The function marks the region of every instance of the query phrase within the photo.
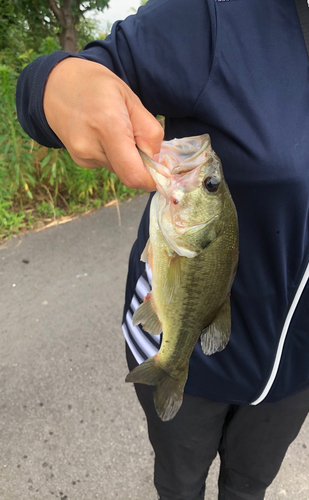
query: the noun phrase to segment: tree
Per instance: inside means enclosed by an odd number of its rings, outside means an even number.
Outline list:
[[[51,32],[58,28],[61,48],[66,51],[78,53],[78,26],[80,22],[84,17],[85,12],[96,9],[102,11],[108,6],[109,0],[90,0],[86,1],[80,0],[14,0],[15,4],[25,17],[27,21],[28,25],[34,36],[38,29],[41,34],[46,32],[46,36],[50,36]]]
[[[8,38],[8,31],[11,25],[14,24],[14,7],[11,1],[9,0],[2,0],[1,3],[0,27],[0,50],[1,50],[6,47]]]

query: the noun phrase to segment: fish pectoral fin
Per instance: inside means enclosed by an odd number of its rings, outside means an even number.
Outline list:
[[[219,311],[213,322],[209,326],[202,330],[200,338],[201,342],[201,346],[204,354],[209,355],[213,354],[220,351],[224,349],[228,343],[230,335],[231,329],[230,297],[228,297]]]
[[[162,421],[169,421],[176,415],[182,404],[184,387],[187,379],[187,372],[184,372],[180,379],[175,379],[162,369],[155,357],[152,357],[143,362],[143,363],[132,370],[126,377],[126,382],[141,383],[156,386],[154,393],[154,404],[158,415]]]
[[[144,330],[153,335],[159,335],[162,331],[162,326],[160,321],[154,308],[152,296],[152,292],[149,292],[142,303],[140,305],[135,311],[133,315],[132,322],[134,326],[141,324]]]
[[[163,286],[163,293],[165,302],[168,304],[171,302],[173,297],[177,292],[180,285],[181,270],[180,265],[180,256],[175,252],[171,252],[173,253],[168,253],[168,257],[169,261],[166,275],[165,280]]]
[[[146,245],[141,255],[140,259],[142,262],[149,263],[150,257],[152,250],[150,241],[150,237],[147,241]]]

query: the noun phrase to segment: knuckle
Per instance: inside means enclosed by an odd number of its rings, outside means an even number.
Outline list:
[[[162,127],[158,121],[156,120],[150,130],[148,135],[149,135],[150,140],[157,141],[162,141],[164,136],[164,131]]]
[[[72,154],[70,154],[70,155],[72,159],[75,163],[77,165],[83,168],[88,168],[88,163],[84,161],[77,157],[76,157]]]
[[[78,140],[73,143],[70,150],[70,154],[80,160],[85,160],[83,161],[90,159],[92,155],[88,143],[82,140]]]
[[[134,188],[138,189],[139,186],[137,184],[136,179],[126,178],[128,179],[124,179],[123,182],[129,189],[134,189]]]

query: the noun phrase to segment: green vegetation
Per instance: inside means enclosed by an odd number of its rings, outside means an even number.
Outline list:
[[[52,36],[56,34],[59,38],[61,48],[66,51],[73,52],[78,52],[78,42],[80,37],[81,27],[85,19],[84,14],[93,10],[102,11],[108,6],[109,0],[90,0],[86,1],[80,0],[4,0],[5,13],[10,10],[13,3],[18,12],[22,13],[34,42],[36,42],[42,37]]]
[[[59,34],[61,30],[57,23],[45,14],[40,29],[38,21],[35,29],[28,23],[26,12],[15,7],[24,4],[30,6],[29,2],[13,2],[13,0],[3,0],[1,7],[0,30],[0,242],[18,232],[36,228],[65,216],[72,216],[76,213],[96,208],[116,198],[121,199],[134,196],[137,191],[125,187],[113,173],[103,169],[86,170],[76,165],[65,150],[53,150],[40,146],[28,137],[17,121],[15,102],[15,92],[17,77],[24,66],[42,54],[50,53],[60,48]],[[93,21],[80,18],[78,28],[80,46],[95,38],[103,38],[107,35],[98,33],[97,27]],[[95,1],[87,4],[95,5]]]
[[[135,190],[127,188],[121,183],[116,175],[104,169],[84,169],[76,165],[65,150],[51,149],[40,146],[28,137],[19,124],[16,116],[14,95],[17,75],[13,69],[3,63],[0,67],[0,90],[1,94],[0,105],[0,240],[23,229],[32,229],[43,223],[41,219],[46,219],[47,224],[52,219],[99,207],[115,198],[122,199],[134,196]]]

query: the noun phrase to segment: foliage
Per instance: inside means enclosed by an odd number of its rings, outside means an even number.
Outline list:
[[[71,52],[78,52],[79,25],[85,26],[83,22],[85,13],[91,10],[103,11],[108,5],[109,0],[90,0],[86,1],[78,0],[14,0],[16,6],[19,14],[24,16],[26,22],[35,42],[33,50],[38,52],[39,46],[37,38],[37,34],[41,35],[41,40],[49,36],[59,36],[59,41],[62,49]]]
[[[41,15],[44,3],[44,9],[48,9],[48,1],[44,0],[1,0],[0,37],[0,241],[19,231],[37,227],[61,217],[96,208],[116,198],[123,199],[134,196],[137,191],[126,187],[120,182],[116,175],[103,169],[85,170],[76,165],[65,150],[55,150],[42,147],[29,138],[17,121],[15,105],[15,92],[17,77],[23,67],[40,55],[47,54],[59,49],[59,28],[51,14],[46,11],[43,20]],[[98,30],[96,22],[82,16],[79,20],[79,39],[80,47],[96,37]],[[100,2],[73,2],[86,8],[102,7],[108,2],[104,1]],[[15,9],[17,5],[24,5],[24,10]],[[38,9],[39,17],[33,13],[32,8]]]
[[[11,187],[13,196],[20,190],[25,191],[28,197],[32,198],[32,193],[30,188],[34,185],[34,168],[32,161],[33,144],[25,133],[20,127],[16,119],[14,110],[15,108],[14,96],[15,80],[16,75],[12,69],[4,65],[0,65],[0,85],[2,97],[0,101],[1,124],[0,125],[1,162],[1,166],[11,173]]]
[[[125,187],[119,180],[115,174],[103,169],[86,170],[76,165],[65,150],[49,149],[40,146],[30,139],[18,123],[15,108],[15,89],[17,73],[7,65],[0,64],[0,217],[0,240],[23,229],[36,227],[39,220],[49,222],[65,215],[96,208],[116,198],[123,199],[134,196],[136,190]],[[26,60],[25,54],[22,61]]]
[[[14,7],[11,1],[9,0],[1,0],[1,5],[0,28],[0,50],[2,50],[7,46],[8,42],[8,40],[7,35],[10,27],[14,22]]]
[[[104,169],[84,169],[76,165],[65,150],[54,150],[39,146],[26,135],[18,123],[15,115],[12,111],[4,116],[2,108],[0,114],[0,240],[24,228],[32,228],[37,226],[37,220],[49,222],[65,215],[96,208],[116,198],[123,200],[134,196],[138,191],[128,188],[121,183],[116,175]],[[1,91],[8,86],[12,74],[7,67],[1,66],[0,71],[0,85]],[[10,96],[5,95],[7,104]]]

